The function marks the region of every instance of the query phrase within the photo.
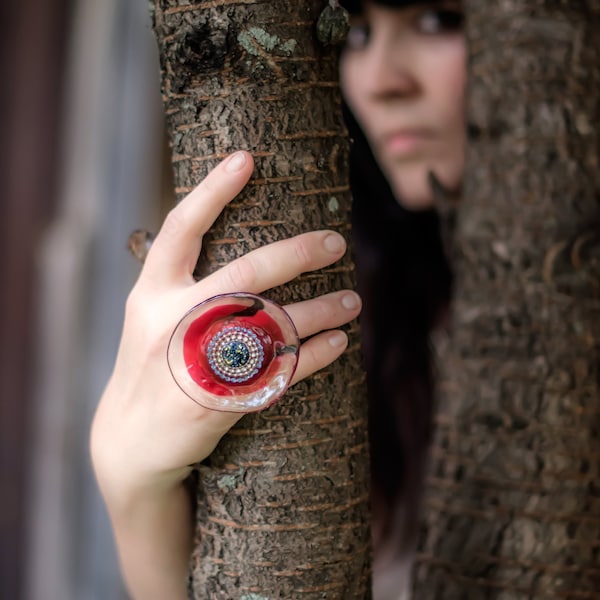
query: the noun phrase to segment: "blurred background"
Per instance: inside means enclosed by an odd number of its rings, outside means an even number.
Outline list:
[[[128,235],[137,227],[156,231],[161,215],[171,203],[165,155],[157,57],[146,0],[21,0],[1,3],[0,16],[4,31],[1,41],[0,68],[2,87],[0,98],[0,276],[0,598],[8,600],[118,600],[124,597],[107,518],[91,472],[87,441],[90,422],[117,350],[125,298],[140,268],[126,248]]]

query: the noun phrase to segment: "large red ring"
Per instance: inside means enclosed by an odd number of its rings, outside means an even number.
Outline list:
[[[167,351],[167,360],[175,382],[192,400],[210,409],[237,412],[250,412],[264,409],[281,397],[289,385],[297,365],[300,343],[294,324],[283,308],[269,300],[249,293],[236,293],[216,296],[199,304],[186,313],[177,325],[170,339]]]

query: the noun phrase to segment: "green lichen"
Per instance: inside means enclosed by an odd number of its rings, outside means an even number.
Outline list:
[[[237,480],[236,476],[232,475],[226,475],[219,480],[218,483],[219,488],[226,489],[230,490],[235,488]]]
[[[251,27],[244,31],[240,32],[237,39],[241,46],[250,54],[255,56],[259,56],[263,53],[261,49],[270,53],[277,50],[289,56],[293,53],[297,45],[297,41],[293,39],[283,40],[277,36],[270,34],[263,29],[258,27]]]
[[[236,488],[240,479],[244,476],[245,472],[245,468],[240,468],[236,473],[230,474],[225,475],[220,478],[217,483],[218,487],[223,491],[227,492],[232,490]]]
[[[174,148],[179,149],[183,140],[184,136],[182,132],[178,132],[174,134],[173,141],[173,146]]]
[[[268,598],[254,593],[249,593],[251,594],[245,594],[239,599],[242,600],[269,600]]]
[[[266,50],[270,52],[274,50],[280,43],[281,41],[278,36],[272,35],[267,32],[261,28],[257,27],[250,27],[248,30],[249,35],[253,38]]]
[[[339,203],[336,197],[334,196],[333,196],[329,198],[327,205],[330,212],[336,212],[339,208]]]
[[[279,49],[287,56],[291,56],[295,49],[297,45],[297,41],[294,39],[290,39],[280,44]]]

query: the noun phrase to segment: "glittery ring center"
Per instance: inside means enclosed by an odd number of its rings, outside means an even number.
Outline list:
[[[213,373],[220,379],[229,383],[245,383],[257,375],[264,362],[264,352],[262,343],[256,333],[247,327],[232,325],[223,328],[212,338],[208,345],[207,352],[208,363]]]

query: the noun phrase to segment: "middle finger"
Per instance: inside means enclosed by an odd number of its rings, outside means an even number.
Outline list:
[[[284,240],[273,243],[253,251],[237,259],[195,284],[194,288],[207,297],[220,294],[239,292],[259,293],[290,281],[302,273],[319,269],[328,266],[342,257],[346,249],[346,243],[343,237],[336,232],[324,230],[306,233]]]

